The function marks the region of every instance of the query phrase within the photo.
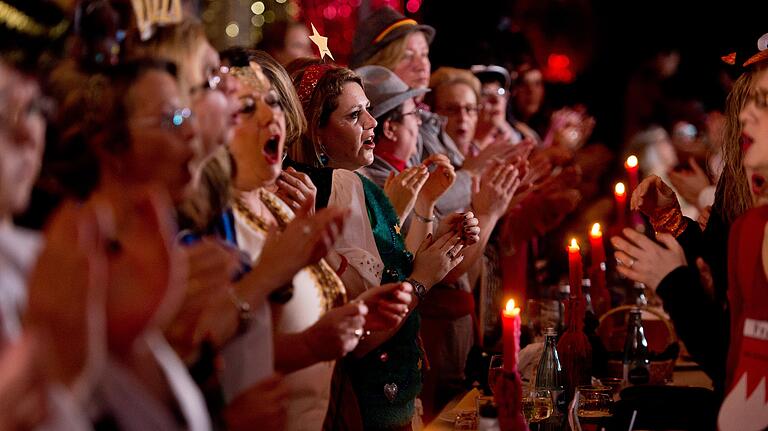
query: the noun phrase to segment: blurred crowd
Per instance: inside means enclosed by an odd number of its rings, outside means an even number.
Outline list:
[[[516,52],[514,64],[484,64],[465,69],[430,64],[429,50],[436,30],[385,6],[374,11],[357,26],[348,67],[323,56],[328,41],[312,37],[304,23],[281,23],[260,46],[214,50],[200,21],[177,2],[85,0],[76,2],[0,1],[0,413],[0,429],[243,430],[419,430],[455,397],[486,377],[488,355],[502,350],[500,311],[506,298],[551,298],[567,275],[566,240],[596,219],[611,227],[619,275],[657,292],[694,360],[701,364],[722,399],[739,380],[741,369],[768,369],[739,361],[751,337],[741,330],[746,321],[767,321],[763,248],[765,210],[747,211],[765,200],[768,139],[764,55],[755,57],[718,110],[675,97],[666,88],[680,58],[677,52],[660,52],[631,78],[626,97],[625,145],[615,149],[591,138],[597,121],[581,103],[556,108],[548,103],[543,72],[531,51]],[[644,176],[630,200],[658,241],[615,224],[611,181],[627,154],[637,155]]]

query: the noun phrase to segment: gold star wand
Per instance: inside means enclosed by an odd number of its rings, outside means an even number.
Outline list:
[[[335,61],[334,57],[328,47],[328,38],[323,36],[319,35],[314,25],[311,22],[311,26],[313,33],[309,38],[314,44],[318,47],[321,59],[324,59],[327,54],[331,59],[331,60]]]

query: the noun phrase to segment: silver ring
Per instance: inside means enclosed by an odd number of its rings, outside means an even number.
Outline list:
[[[362,337],[362,336],[364,332],[362,328],[357,328],[356,330],[355,328],[354,335],[357,336],[358,338]]]
[[[447,256],[452,260],[456,258],[455,254],[450,250],[447,252]]]

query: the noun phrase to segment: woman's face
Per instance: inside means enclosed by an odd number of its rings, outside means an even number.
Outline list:
[[[39,173],[44,144],[44,138],[46,124],[39,105],[40,96],[37,84],[31,79],[23,77],[0,62],[0,220],[26,208],[33,184]]]
[[[191,92],[191,104],[199,127],[202,146],[202,160],[206,159],[220,147],[227,144],[233,139],[234,129],[238,123],[238,112],[239,106],[233,83],[235,80],[230,78],[223,73],[218,54],[209,43],[205,42],[199,48],[194,59],[192,68],[194,72],[190,78],[192,87]]]
[[[544,95],[544,91],[543,76],[541,71],[537,69],[533,69],[523,73],[515,91],[514,98],[515,107],[518,113],[525,117],[520,119],[525,121],[535,114],[540,110],[543,103]]]
[[[484,117],[494,120],[506,120],[507,94],[498,82],[493,81],[482,84],[481,90],[481,105],[480,107]]]
[[[250,71],[246,76],[238,75],[239,87],[237,94],[240,106],[240,122],[235,130],[235,135],[230,147],[236,166],[235,184],[238,189],[246,191],[274,183],[280,174],[285,142],[285,117],[282,110],[279,97],[256,63],[252,63]]]
[[[197,133],[197,128],[191,116],[191,110],[182,105],[180,93],[175,80],[171,75],[162,71],[153,70],[145,73],[135,82],[126,95],[126,104],[128,112],[128,128],[131,142],[127,151],[118,156],[127,170],[121,174],[129,176],[132,180],[144,183],[154,183],[165,187],[176,203],[183,199],[191,178],[192,161],[199,157],[200,151],[194,143]]]
[[[743,135],[742,140],[744,155],[744,164],[755,206],[768,204],[768,70],[762,70],[755,78],[750,95],[740,114]]]
[[[430,72],[431,65],[429,58],[429,45],[423,32],[419,31],[411,32],[407,37],[405,53],[403,57],[392,71],[399,76],[410,88],[427,88],[429,84]]]
[[[355,82],[346,82],[342,88],[342,92],[338,98],[338,107],[330,116],[328,124],[319,130],[318,135],[329,159],[329,166],[354,171],[362,167],[370,165],[373,161],[374,137],[374,129],[377,123],[367,110],[370,104],[361,86]]]
[[[419,112],[413,99],[408,99],[401,105],[401,118],[397,121],[391,121],[390,128],[393,135],[395,144],[399,147],[407,150],[410,155],[415,154],[419,131],[421,123]]]
[[[445,116],[447,120],[445,129],[448,134],[454,141],[462,152],[466,154],[474,136],[478,118],[478,113],[477,98],[475,93],[472,88],[463,83],[456,83],[440,86],[437,90],[435,108],[436,113]]]

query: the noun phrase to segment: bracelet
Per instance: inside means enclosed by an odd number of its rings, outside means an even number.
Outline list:
[[[424,299],[426,297],[427,291],[426,287],[421,283],[414,279],[410,278],[408,279],[404,280],[412,285],[414,289],[414,293],[419,300],[420,304]]]
[[[238,311],[238,323],[237,334],[241,335],[248,331],[254,316],[249,303],[237,296],[233,289],[229,289],[229,296]]]
[[[414,216],[420,221],[424,223],[429,223],[437,221],[437,217],[433,215],[433,216],[429,218],[421,215],[417,213],[415,209],[413,211]]]

